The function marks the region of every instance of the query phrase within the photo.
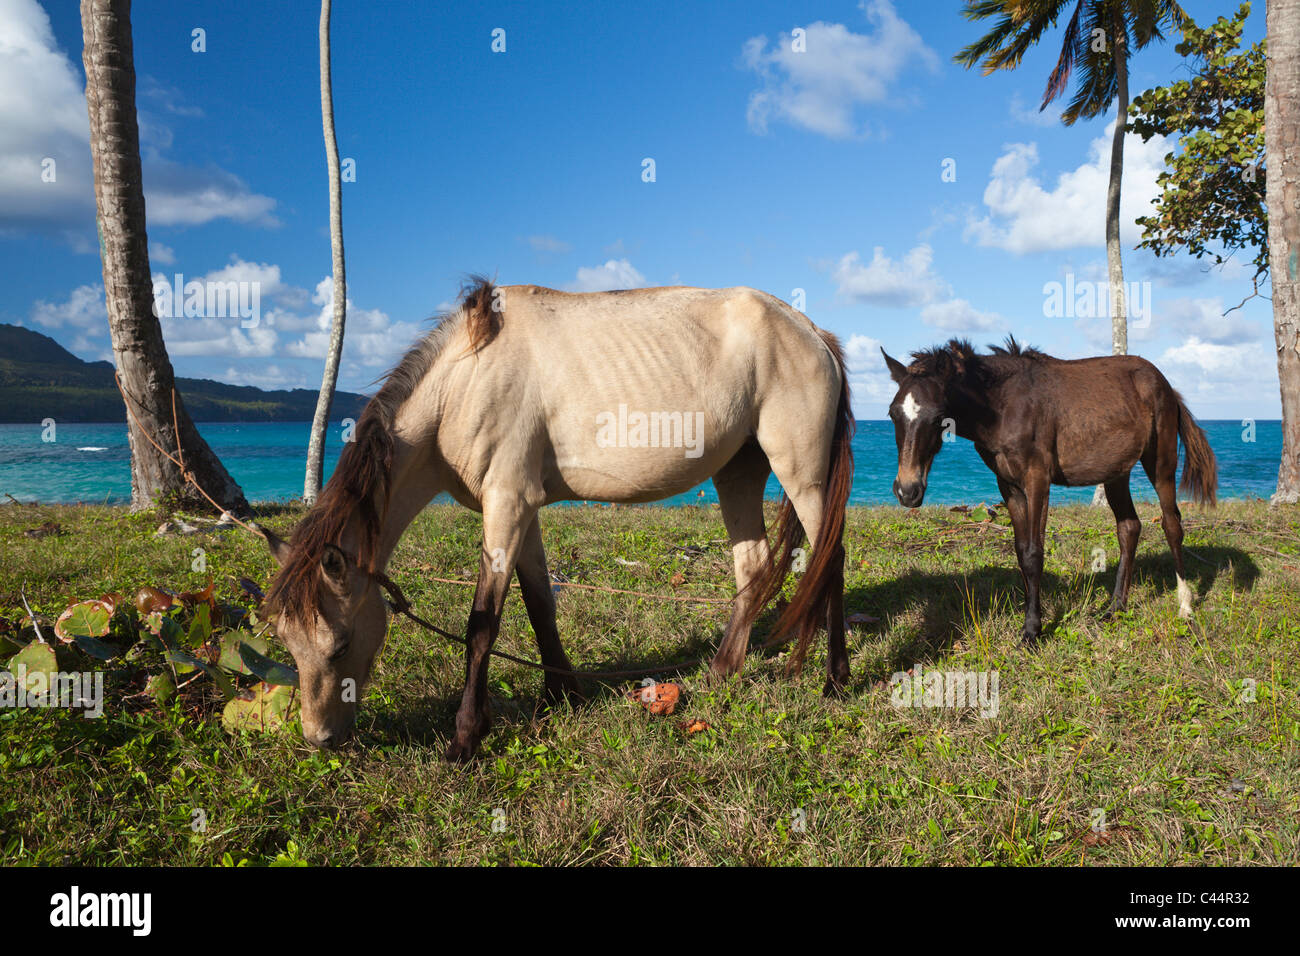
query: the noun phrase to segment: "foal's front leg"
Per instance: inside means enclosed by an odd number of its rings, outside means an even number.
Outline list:
[[[1047,503],[1047,487],[1036,481],[1026,481],[1026,488],[1015,487],[999,478],[999,486],[1004,496],[1013,525],[1017,557],[1024,584],[1026,609],[1020,640],[1027,642],[1037,641],[1041,633],[1041,606],[1040,597]]]
[[[466,665],[466,681],[461,704],[455,719],[455,735],[446,752],[447,760],[466,761],[474,756],[491,723],[487,684],[491,648],[498,634],[502,610],[528,524],[534,520],[536,509],[525,506],[517,491],[495,494],[488,492],[483,494],[483,547],[474,601],[467,628]]]

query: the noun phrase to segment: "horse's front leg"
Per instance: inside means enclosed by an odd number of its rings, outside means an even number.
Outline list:
[[[455,734],[446,751],[447,760],[466,761],[476,754],[480,741],[490,728],[491,720],[488,693],[488,670],[491,648],[498,634],[503,606],[528,525],[533,521],[537,509],[527,507],[517,490],[499,493],[485,492],[483,496],[483,547],[474,601],[467,628],[465,688],[455,722]]]

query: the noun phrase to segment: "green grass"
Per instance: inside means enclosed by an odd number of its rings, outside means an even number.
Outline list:
[[[1300,513],[1240,503],[1186,513],[1188,569],[1198,599],[1193,623],[1177,619],[1172,564],[1151,505],[1138,506],[1145,524],[1128,614],[1100,621],[1118,556],[1109,512],[1083,507],[1054,509],[1049,523],[1043,644],[1020,646],[1020,581],[1004,516],[989,526],[943,509],[855,508],[849,516],[846,610],[882,618],[849,631],[854,683],[843,701],[823,700],[820,648],[801,677],[788,678],[782,656],[755,652],[740,679],[710,687],[702,668],[682,672],[683,702],[673,717],[649,717],[618,688],[590,685],[588,702],[536,714],[541,678],[518,665],[495,661],[490,674],[496,723],[476,764],[458,768],[442,761],[464,673],[458,649],[397,619],[363,703],[357,737],[340,753],[312,753],[293,735],[233,736],[222,729],[215,694],[160,708],[118,687],[99,721],[66,711],[0,710],[0,864],[574,864],[1300,864]],[[181,590],[207,583],[191,566],[200,546],[223,599],[238,603],[240,575],[267,583],[273,567],[261,544],[240,532],[156,538],[158,517],[105,508],[0,507],[0,615],[18,619],[21,587],[37,611],[52,617],[71,600],[152,584]],[[575,581],[660,593],[730,596],[733,577],[720,514],[715,508],[572,508],[548,509],[543,524],[551,566]],[[710,652],[727,608],[570,590],[559,597],[560,630],[574,664],[591,669],[662,666]],[[434,506],[415,522],[389,569],[424,615],[459,631],[469,610],[470,588],[428,582],[428,576],[468,577],[477,555],[479,518],[461,509]],[[919,663],[925,669],[999,672],[1000,711],[990,719],[967,710],[892,707],[889,675]],[[516,592],[508,603],[499,647],[535,658],[532,635]],[[33,540],[21,532],[49,519],[70,533]],[[296,513],[272,508],[262,520],[286,532]],[[1089,572],[1096,547],[1106,550],[1107,571]],[[700,717],[711,729],[688,735],[680,725]],[[690,544],[705,550],[688,562],[676,550]],[[1100,809],[1108,826],[1099,836],[1090,827]]]

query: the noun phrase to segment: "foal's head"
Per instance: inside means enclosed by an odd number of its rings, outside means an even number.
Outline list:
[[[892,378],[899,387],[889,409],[889,415],[894,425],[898,454],[898,472],[893,484],[893,493],[904,507],[918,507],[924,499],[929,473],[934,457],[942,449],[947,402],[947,380],[931,363],[917,363],[909,368],[887,354],[881,349]]]

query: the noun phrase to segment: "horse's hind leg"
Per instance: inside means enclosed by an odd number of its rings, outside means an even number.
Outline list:
[[[467,628],[466,659],[466,681],[461,703],[456,716],[454,736],[446,751],[447,760],[466,761],[474,756],[491,723],[487,682],[491,648],[498,634],[501,615],[511,579],[528,527],[535,519],[537,508],[526,503],[518,488],[512,487],[486,491],[481,496],[483,507],[483,542],[477,586]]]
[[[815,480],[803,471],[797,463],[825,463],[829,453],[828,447],[807,447],[800,455],[790,456],[769,453],[772,468],[790,500],[807,537],[809,549],[818,537],[825,505],[825,481],[820,473]],[[843,610],[843,570],[844,550],[840,542],[835,542],[837,552],[831,564],[835,576],[828,583],[828,592],[826,624],[828,632],[827,679],[823,691],[825,695],[832,696],[842,691],[849,681],[850,671],[846,643]],[[809,640],[812,635],[801,633],[796,637],[801,643]]]
[[[1141,531],[1141,524],[1131,497],[1128,473],[1104,484],[1106,497],[1116,519],[1120,557],[1112,599],[1107,616],[1124,610],[1132,577],[1135,554]]]
[[[1143,467],[1156,491],[1162,510],[1162,526],[1175,563],[1180,617],[1187,618],[1192,616],[1192,588],[1185,578],[1182,546],[1184,534],[1176,491],[1177,451],[1177,430],[1170,429],[1159,434],[1157,448],[1147,453],[1142,460]]]
[[[766,456],[757,445],[745,445],[713,478],[733,553],[738,594],[726,631],[710,666],[713,676],[730,676],[743,667],[754,616],[762,609],[753,606],[759,597],[752,586],[770,568],[771,560],[762,511],[763,493],[770,471]]]
[[[525,533],[516,568],[522,595],[543,663],[549,667],[571,670],[572,666],[562,646],[557,629],[555,599],[551,585],[541,533],[539,519],[535,517]],[[573,676],[546,671],[544,679],[545,699],[553,704],[564,697],[580,697],[578,682]]]

